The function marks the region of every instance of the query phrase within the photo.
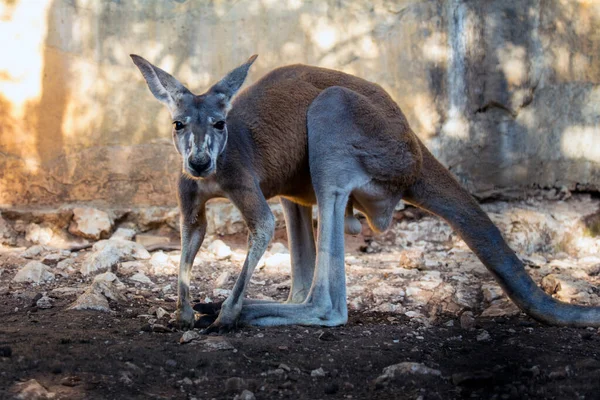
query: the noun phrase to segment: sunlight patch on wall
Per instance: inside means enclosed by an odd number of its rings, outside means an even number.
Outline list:
[[[511,43],[504,47],[498,50],[497,54],[500,64],[498,68],[501,69],[509,85],[513,87],[517,87],[525,84],[528,77],[527,70],[527,54],[526,49],[522,46],[516,46]]]
[[[596,145],[600,136],[600,126],[586,126],[576,125],[566,128],[561,139],[561,148],[564,154],[569,157],[575,159],[583,158],[600,164],[600,146]]]

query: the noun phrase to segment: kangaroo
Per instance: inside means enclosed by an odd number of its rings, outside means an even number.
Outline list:
[[[137,55],[131,55],[154,96],[168,107],[172,117],[172,134],[175,147],[182,157],[182,172],[178,186],[178,199],[181,211],[181,259],[178,281],[177,321],[184,330],[195,325],[195,314],[189,298],[191,268],[206,231],[205,203],[213,197],[227,197],[240,211],[248,228],[248,253],[231,295],[220,305],[208,304],[200,308],[219,314],[205,332],[224,332],[241,323],[259,326],[270,326],[291,324],[335,326],[347,323],[344,251],[344,232],[357,234],[361,224],[353,215],[354,209],[362,213],[373,230],[380,232],[390,227],[394,208],[400,199],[444,218],[482,261],[516,305],[533,318],[549,324],[579,326],[600,326],[600,308],[561,303],[542,291],[525,271],[523,264],[506,243],[500,232],[473,198],[433,156],[413,132],[400,108],[379,85],[339,71],[303,65],[294,65],[277,68],[237,95],[256,56],[231,71],[204,94],[194,95],[174,77]],[[275,222],[266,200],[278,195],[283,208],[291,256],[291,286],[288,298],[284,303],[243,299],[251,276],[273,235]],[[315,244],[312,221],[312,206],[318,204],[317,240]]]

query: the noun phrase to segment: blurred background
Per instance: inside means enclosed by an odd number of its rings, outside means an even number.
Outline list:
[[[592,0],[403,1],[371,0],[288,1],[266,0],[195,1],[175,0],[152,1],[132,0],[0,0],[0,34],[3,54],[0,58],[0,205],[5,207],[91,203],[101,206],[174,206],[179,159],[170,141],[170,118],[166,109],[154,99],[128,55],[136,52],[177,77],[197,94],[254,53],[260,54],[247,79],[249,85],[271,70],[285,64],[302,63],[337,69],[377,82],[388,91],[404,111],[417,135],[477,198],[520,197],[529,190],[539,188],[596,192],[600,186],[600,2]]]

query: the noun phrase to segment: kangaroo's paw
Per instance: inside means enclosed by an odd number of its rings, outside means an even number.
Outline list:
[[[197,312],[201,314],[214,315],[218,315],[221,309],[223,302],[222,300],[221,302],[199,303],[194,304],[193,309]]]
[[[175,326],[181,330],[189,330],[194,328],[195,322],[195,314],[193,308],[188,304],[186,304],[181,306],[177,309]]]

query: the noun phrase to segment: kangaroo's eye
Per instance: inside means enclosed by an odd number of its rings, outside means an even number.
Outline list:
[[[212,126],[216,129],[219,130],[223,130],[225,126],[225,121],[218,121]]]
[[[184,128],[184,124],[183,123],[179,121],[174,121],[176,122],[173,122],[174,129],[178,131]]]

